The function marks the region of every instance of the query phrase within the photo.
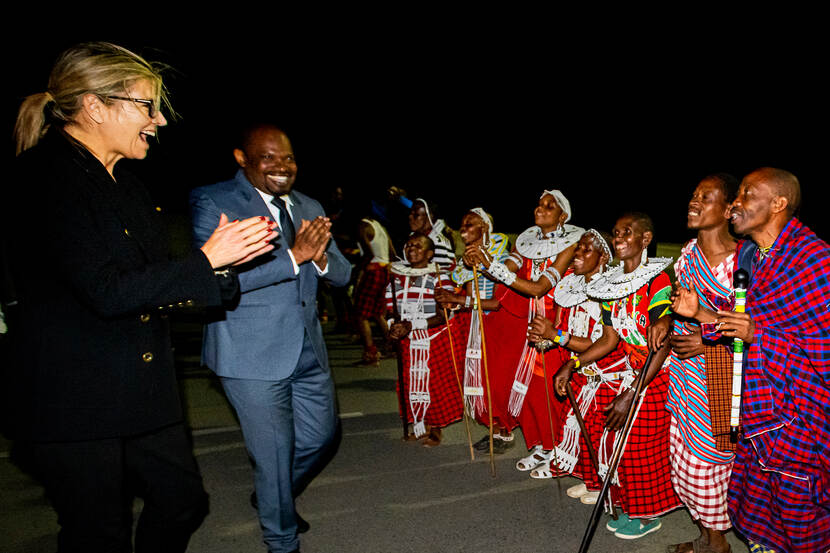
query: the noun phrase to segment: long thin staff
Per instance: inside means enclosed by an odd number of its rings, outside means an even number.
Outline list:
[[[549,394],[544,345],[541,345],[538,350],[540,355],[542,356],[542,365],[547,411],[553,445],[552,451],[554,464],[557,470],[559,470],[559,466],[558,457],[556,451],[556,441]],[[561,479],[557,477],[556,478],[560,501],[562,496]],[[553,470],[550,471],[553,475]]]
[[[408,429],[406,403],[406,398],[404,388],[403,371],[404,373],[401,344],[399,340],[395,346],[399,387],[399,404],[402,416],[403,432],[403,439],[408,438]],[[400,313],[398,309],[396,288],[395,281],[395,276],[390,272],[389,276],[392,295],[393,315],[394,321],[397,323],[401,321]]]
[[[443,312],[446,325],[446,331],[448,334],[453,370],[458,386],[461,399],[462,411],[468,438],[468,442],[471,462],[475,460],[469,421],[464,399],[463,387],[458,373],[458,369],[455,354],[450,321],[446,307],[443,307]],[[436,263],[436,286],[440,285],[440,268]]]
[[[572,386],[572,382],[568,381],[566,388],[567,397],[574,414],[582,436],[584,436],[589,455],[590,460],[600,482],[602,483],[602,479],[599,475],[599,465],[598,456],[592,443],[584,420],[578,406]],[[611,508],[611,516],[615,517],[615,509],[610,488],[608,492],[609,498],[609,504]]]
[[[735,337],[733,343],[733,360],[731,401],[730,418],[730,438],[733,443],[737,443],[739,431],[743,359],[744,345],[742,339]],[[738,269],[733,276],[735,299],[735,306],[734,311],[742,313],[745,312],[746,297],[746,289],[748,285],[748,273],[743,269]]]
[[[479,317],[479,326],[481,337],[481,346],[488,400],[489,443],[489,450],[491,474],[494,478],[496,476],[495,472],[493,432],[492,397],[491,393],[486,348],[486,344],[480,293],[478,281],[478,272],[476,266],[472,266],[476,305]]]
[[[645,386],[645,377],[654,355],[654,351],[649,351],[648,355],[636,383],[634,398],[628,411],[619,442],[613,453],[605,479],[580,546],[579,553],[586,553],[597,526],[605,498],[609,491],[612,480],[621,459],[634,419],[636,411],[643,398]]]

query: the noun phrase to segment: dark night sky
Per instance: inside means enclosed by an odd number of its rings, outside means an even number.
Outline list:
[[[513,27],[511,36],[491,32],[493,28],[460,33],[460,27],[410,30],[393,25],[381,33],[369,26],[334,32],[321,28],[276,40],[269,34],[182,29],[182,38],[175,33],[62,32],[34,44],[6,44],[7,62],[14,78],[6,85],[5,122],[9,135],[20,98],[43,89],[54,58],[65,47],[88,38],[114,41],[176,68],[166,80],[182,119],[164,129],[148,160],[135,165],[158,199],[171,210],[185,212],[188,189],[230,177],[236,168],[231,155],[234,128],[242,121],[260,116],[280,123],[292,139],[300,168],[297,188],[322,200],[331,186],[340,185],[355,199],[377,196],[393,183],[437,202],[453,227],[466,209],[480,204],[495,215],[497,230],[517,232],[532,224],[532,210],[542,188],[562,188],[575,210],[574,223],[610,229],[617,214],[626,209],[646,210],[656,221],[658,240],[685,241],[685,204],[697,181],[710,172],[725,171],[741,176],[760,165],[788,168],[800,178],[806,202],[801,217],[825,239],[830,234],[820,197],[824,176],[819,166],[828,152],[828,86],[824,79],[826,46],[805,39],[781,45],[769,42],[734,40],[732,46],[715,39],[720,29],[682,33],[670,27],[658,33],[572,34],[564,38],[561,22],[546,31]]]

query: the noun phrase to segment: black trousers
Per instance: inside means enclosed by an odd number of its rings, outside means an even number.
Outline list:
[[[198,528],[208,511],[208,499],[183,423],[142,435],[90,441],[30,444],[34,466],[58,515],[58,521],[61,527],[58,538],[58,552],[132,552],[132,507],[135,496],[143,498],[144,504],[136,529],[135,548],[136,553],[179,553],[185,551],[191,534]]]

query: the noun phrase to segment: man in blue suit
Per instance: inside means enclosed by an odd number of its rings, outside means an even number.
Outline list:
[[[278,222],[280,230],[275,251],[237,269],[241,292],[237,306],[227,308],[222,317],[206,326],[201,359],[221,378],[222,385],[239,418],[248,453],[253,461],[258,510],[265,542],[270,553],[299,551],[298,519],[293,501],[330,457],[338,426],[334,388],[316,305],[318,281],[325,278],[335,286],[344,286],[350,279],[350,265],[330,238],[330,223],[317,201],[292,189],[298,171],[289,138],[275,126],[261,124],[248,129],[234,155],[241,168],[233,179],[192,190],[190,203],[196,244],[201,245],[216,227],[222,212],[231,220],[258,215]]]

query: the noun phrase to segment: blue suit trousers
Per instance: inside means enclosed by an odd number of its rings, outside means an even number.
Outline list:
[[[333,452],[338,434],[338,422],[334,387],[330,372],[319,364],[307,333],[305,333],[302,352],[294,372],[287,378],[275,381],[242,379],[222,377],[221,381],[226,394],[239,418],[247,450],[254,464],[255,487],[257,495],[259,516],[265,542],[270,553],[291,552],[299,547],[294,499],[323,467]]]

